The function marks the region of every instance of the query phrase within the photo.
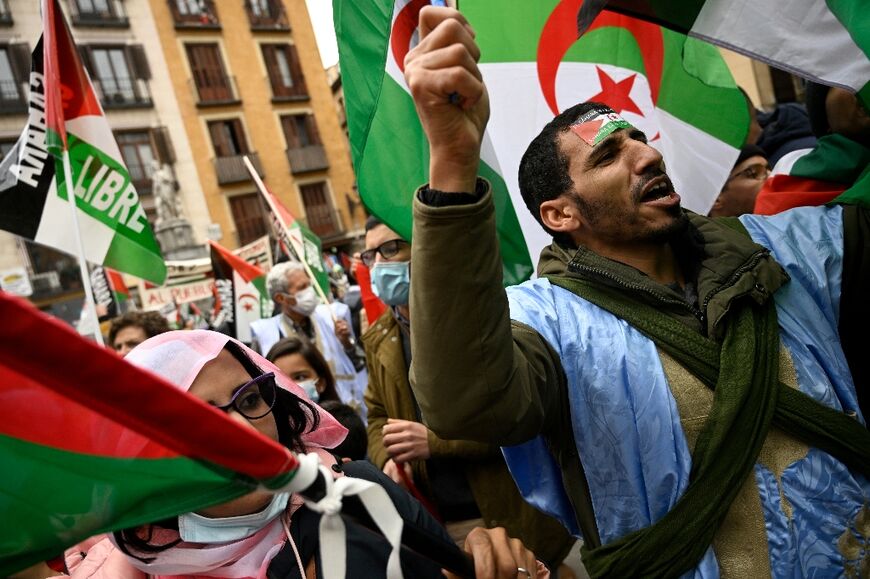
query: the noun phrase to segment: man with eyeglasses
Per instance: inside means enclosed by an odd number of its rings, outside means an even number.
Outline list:
[[[519,190],[532,216],[554,239],[540,254],[536,279],[505,289],[496,229],[497,211],[489,183],[477,176],[490,106],[474,32],[462,13],[426,5],[419,13],[419,44],[406,55],[404,74],[429,145],[429,181],[414,193],[411,307],[414,322],[412,384],[425,424],[440,436],[501,444],[516,481],[528,499],[584,538],[583,562],[592,577],[700,577],[859,576],[867,565],[867,542],[854,530],[870,521],[870,438],[859,392],[842,347],[838,320],[867,313],[846,300],[853,279],[870,275],[870,245],[855,221],[870,219],[867,208],[840,206],[798,208],[776,216],[711,219],[683,210],[660,153],[630,121],[602,103],[584,102],[567,108],[550,121],[530,143],[518,167]]]
[[[251,323],[252,348],[265,355],[279,339],[295,336],[312,343],[325,358],[335,378],[337,390],[343,402],[354,408],[365,421],[366,413],[363,395],[368,380],[363,354],[353,335],[350,310],[347,305],[337,301],[330,304],[322,304],[302,264],[297,262],[282,262],[273,266],[267,275],[266,283],[270,296],[282,311],[275,316],[255,321]]]
[[[469,531],[478,525],[507,527],[510,536],[519,537],[544,561],[555,568],[566,556],[574,541],[556,521],[537,511],[524,502],[512,480],[497,446],[464,440],[445,440],[438,437],[425,426],[408,380],[411,358],[411,321],[408,303],[411,280],[411,245],[374,216],[366,222],[366,248],[359,257],[370,270],[374,293],[390,307],[363,335],[369,379],[365,400],[368,411],[368,444],[370,460],[397,484],[422,495],[442,518],[451,537],[461,545]]]
[[[770,173],[770,169],[764,152],[760,147],[753,145],[744,145],[727,180],[709,213],[709,217],[734,217],[753,212],[756,197]]]

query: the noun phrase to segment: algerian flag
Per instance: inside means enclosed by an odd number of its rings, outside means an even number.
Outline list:
[[[45,30],[32,55],[28,124],[15,146],[0,164],[0,228],[34,241],[67,252],[77,246],[60,155],[65,148],[69,150],[78,212],[78,220],[87,260],[160,284],[166,276],[165,264],[111,130],[85,70],[56,0],[44,1]]]
[[[793,0],[786,2],[779,0],[682,0],[678,2],[663,0],[636,1],[632,0],[611,0],[605,5],[608,9],[646,19],[741,53],[822,84],[847,88],[857,93],[866,106],[870,106],[870,7],[865,0]],[[598,1],[593,11],[606,3]]]
[[[526,1],[464,0],[459,7],[474,27],[481,50],[480,68],[490,94],[491,116],[482,150],[481,174],[493,182],[506,284],[519,283],[531,273],[529,255],[536,257],[551,239],[527,210],[519,192],[517,170],[526,147],[552,117],[580,101],[602,100],[647,134],[651,144],[663,153],[670,175],[686,207],[705,214],[712,205],[736,159],[749,127],[746,104],[716,48],[640,21],[605,12],[593,24],[588,35],[577,41],[578,3],[554,0]],[[402,235],[411,234],[411,192],[428,179],[428,148],[399,65],[416,39],[417,13],[426,2],[370,0],[363,2],[337,2],[334,7],[353,154],[361,193],[368,207]]]
[[[243,342],[251,343],[250,323],[254,321],[270,316],[272,311],[272,301],[267,292],[265,281],[265,274],[261,268],[244,260],[213,241],[210,241],[212,266],[215,279],[215,305],[212,323],[214,328]]]
[[[136,526],[235,499],[261,485],[272,489],[285,486],[294,476],[298,463],[287,449],[192,397],[155,374],[133,366],[109,351],[77,336],[66,324],[46,316],[24,301],[0,291],[0,403],[0,551],[0,576],[4,577],[33,564],[61,555],[65,548],[97,534]],[[46,363],[45,352],[51,352],[51,364]]]

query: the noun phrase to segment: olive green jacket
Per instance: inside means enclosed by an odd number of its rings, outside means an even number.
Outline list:
[[[512,537],[520,537],[544,562],[561,563],[575,541],[559,523],[530,506],[521,498],[497,445],[466,440],[446,440],[438,437],[430,429],[428,438],[430,451],[433,457],[448,457],[465,459],[465,474],[482,517],[488,527],[504,526]],[[383,443],[382,429],[389,418],[417,421],[416,413],[402,348],[401,329],[389,309],[362,335],[369,375],[369,384],[365,394],[365,401],[368,408],[368,436],[370,460],[381,470],[389,458]],[[424,460],[416,460],[411,463],[415,483],[426,496],[432,496]]]

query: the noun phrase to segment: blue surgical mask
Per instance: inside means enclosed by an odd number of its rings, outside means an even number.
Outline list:
[[[389,306],[401,306],[409,303],[410,276],[410,261],[402,262],[380,262],[375,264],[371,270],[373,293]]]
[[[280,515],[285,511],[291,494],[286,492],[275,494],[270,504],[261,511],[255,513],[233,517],[217,518],[206,517],[195,513],[188,513],[179,515],[178,520],[179,533],[182,541],[198,543],[223,543],[241,540],[254,534]]]
[[[305,392],[308,397],[315,403],[319,402],[319,393],[317,392],[316,385],[320,378],[315,378],[315,379],[296,381],[297,385],[301,387]]]

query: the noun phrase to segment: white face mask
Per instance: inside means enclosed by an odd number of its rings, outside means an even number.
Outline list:
[[[290,309],[306,317],[310,316],[316,309],[320,302],[316,292],[312,285],[297,293],[293,296],[296,301],[295,305],[290,306]]]
[[[290,493],[277,493],[273,498],[269,505],[262,511],[246,515],[221,518],[211,518],[193,513],[187,513],[178,516],[179,533],[182,540],[187,542],[204,543],[226,543],[240,540],[256,533],[284,512],[289,501]]]
[[[306,380],[296,382],[298,386],[303,389],[309,398],[314,402],[319,402],[319,394],[316,388],[319,378],[314,379]]]

